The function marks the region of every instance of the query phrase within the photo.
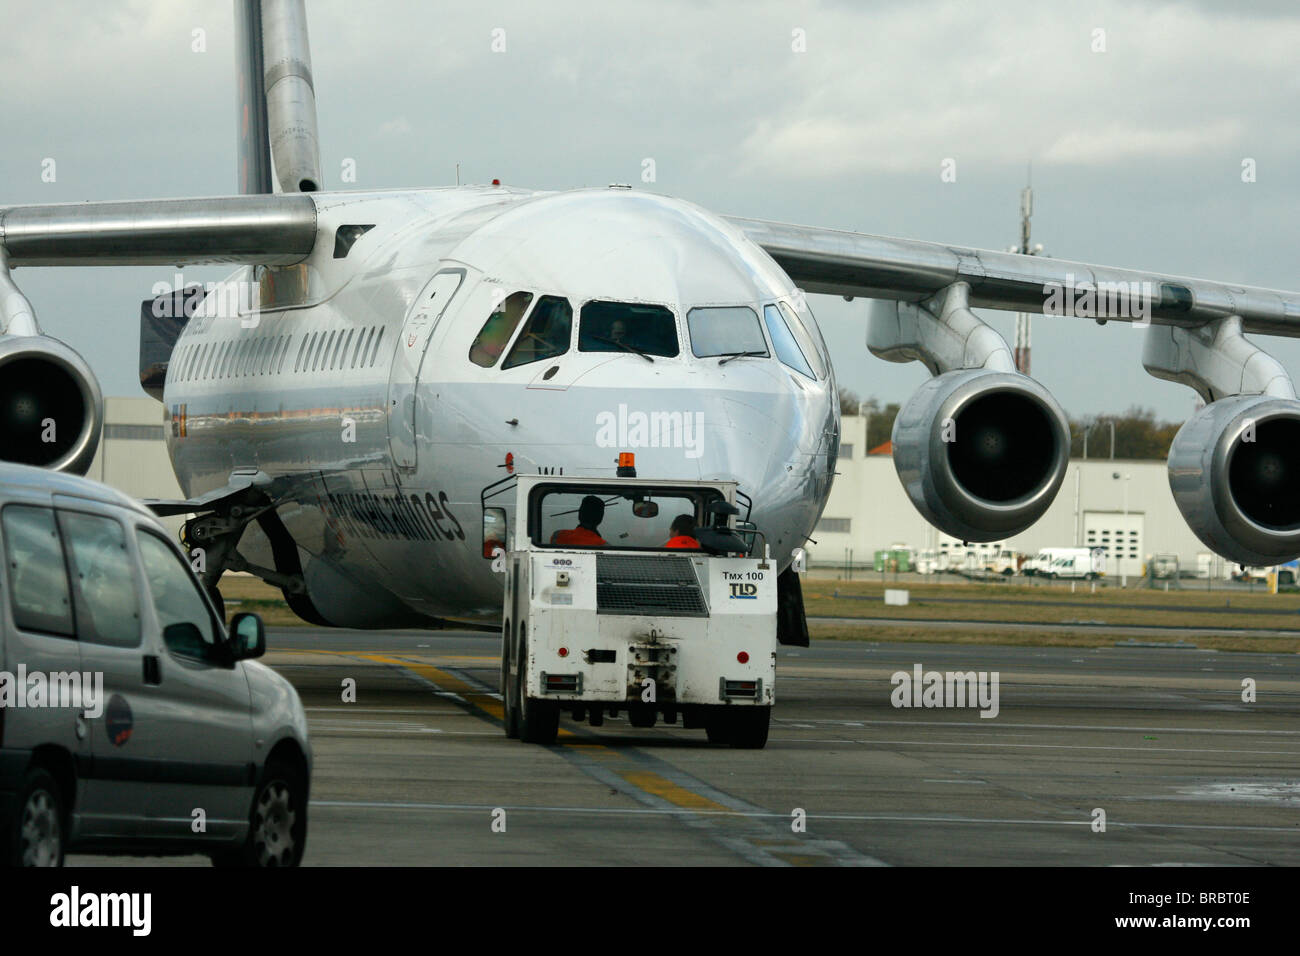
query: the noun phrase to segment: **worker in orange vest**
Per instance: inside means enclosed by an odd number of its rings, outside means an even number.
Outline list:
[[[598,533],[598,527],[603,519],[605,508],[604,502],[598,496],[586,495],[581,502],[578,513],[579,519],[578,528],[556,531],[551,538],[551,544],[577,546],[602,546],[608,544]]]
[[[665,543],[664,547],[672,549],[698,549],[702,546],[694,536],[696,527],[694,517],[689,514],[683,514],[675,517],[670,527],[670,539]]]

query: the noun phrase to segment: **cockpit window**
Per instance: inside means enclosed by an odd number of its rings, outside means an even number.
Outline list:
[[[757,315],[750,307],[724,307],[696,308],[688,312],[687,321],[693,354],[698,357],[752,355],[766,357],[769,353]]]
[[[502,366],[507,369],[562,355],[569,350],[572,324],[572,309],[567,299],[556,296],[543,296],[539,300],[523,329]]]
[[[675,319],[672,311],[662,306],[600,301],[591,301],[582,307],[579,338],[579,350],[587,352],[613,352],[624,351],[651,356],[673,357],[679,354]]]
[[[764,310],[764,318],[778,358],[784,365],[811,378],[815,378],[814,374],[787,322],[775,305],[765,305]]]
[[[826,360],[814,340],[812,335],[798,314],[785,302],[781,301],[779,305],[792,332],[795,336],[804,355],[813,366],[818,379],[824,378],[827,371]]]
[[[482,367],[489,368],[496,364],[532,300],[532,293],[519,291],[512,294],[503,300],[488,318],[469,349],[469,360]]]

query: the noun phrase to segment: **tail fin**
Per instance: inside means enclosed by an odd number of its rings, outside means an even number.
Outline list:
[[[304,0],[235,0],[235,17],[238,34],[238,76],[239,184],[241,193],[308,192],[319,190],[321,181],[316,112]]]

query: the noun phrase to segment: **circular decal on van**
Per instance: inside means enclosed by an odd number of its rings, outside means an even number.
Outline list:
[[[125,698],[119,695],[113,695],[108,702],[106,710],[106,718],[105,722],[110,742],[115,746],[123,746],[130,738],[133,728],[133,717],[132,712]]]

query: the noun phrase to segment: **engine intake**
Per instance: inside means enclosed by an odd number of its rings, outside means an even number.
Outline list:
[[[89,469],[99,443],[103,420],[103,399],[93,371],[79,354],[64,343],[44,335],[13,335],[0,338],[0,459],[81,475]]]
[[[1214,551],[1244,566],[1270,566],[1300,557],[1300,407],[1300,401],[1256,395],[1240,395],[1214,401],[1186,422],[1173,440],[1168,463],[1170,487],[1179,510],[1197,537]]]
[[[1069,429],[1064,413],[1050,393],[1035,381],[1021,374],[979,369],[962,369],[942,373],[922,385],[898,414],[892,436],[895,467],[911,501],[931,524],[962,541],[991,541],[1021,533],[1041,517],[1054,499],[1065,476],[1069,458]]]

